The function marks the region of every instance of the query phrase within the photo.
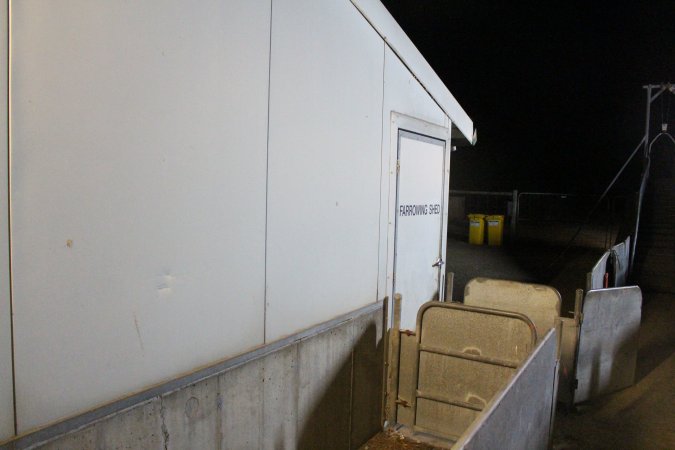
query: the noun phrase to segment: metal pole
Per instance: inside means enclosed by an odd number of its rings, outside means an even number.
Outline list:
[[[448,272],[446,275],[446,283],[445,296],[444,301],[447,302],[452,302],[453,300],[454,278],[454,272]]]
[[[512,194],[512,205],[510,227],[510,236],[511,242],[515,241],[517,229],[516,230],[517,225],[518,211],[518,200],[519,196],[518,194],[518,190],[514,190]]]
[[[570,402],[567,408],[572,409],[575,403],[574,396],[578,386],[577,370],[579,355],[579,342],[583,320],[583,309],[584,291],[578,288],[575,292],[575,304],[574,315],[575,329],[574,352],[574,361],[572,365],[572,370],[570,388]]]
[[[401,339],[400,334],[401,310],[402,296],[399,294],[394,294],[393,311],[393,324],[389,331],[390,346],[389,346],[387,390],[387,410],[386,414],[387,422],[387,427],[395,426],[397,419],[398,381],[399,377],[400,348]]]
[[[387,295],[383,300],[383,311],[382,324],[384,348],[382,379],[382,387],[381,410],[380,424],[384,430],[387,425],[388,415],[388,380],[390,360],[389,355],[390,342],[389,321],[389,298]]]
[[[644,192],[646,189],[646,183],[649,173],[649,141],[651,112],[652,94],[653,85],[649,85],[645,87],[647,92],[645,127],[645,134],[643,140],[644,144],[643,169],[641,179],[641,184],[636,207],[635,222],[635,226],[631,245],[630,264],[629,262],[628,274],[632,275],[634,268],[634,264],[637,242],[641,209]]]
[[[648,156],[649,142],[651,106],[652,99],[651,95],[652,91],[652,87],[651,85],[647,87],[647,98],[646,109],[645,130],[644,153],[645,158]],[[647,161],[643,161],[643,169],[646,162]]]

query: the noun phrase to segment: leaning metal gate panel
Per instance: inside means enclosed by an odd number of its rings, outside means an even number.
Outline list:
[[[577,403],[627,387],[634,383],[638,344],[638,336],[641,318],[642,295],[639,286],[623,287],[588,291],[584,300],[576,368],[577,388],[574,394],[574,402]]]
[[[492,398],[508,381],[534,348],[537,339],[534,325],[526,316],[516,313],[466,306],[456,303],[427,302],[420,308],[417,320],[417,341],[416,358],[413,371],[413,384],[415,388],[413,396],[413,429],[417,432],[424,432],[455,441],[478,416]]]

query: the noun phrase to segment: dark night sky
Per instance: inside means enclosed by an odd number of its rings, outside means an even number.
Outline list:
[[[472,149],[461,149],[453,154],[451,183],[454,189],[531,190],[553,192],[601,192],[643,137],[645,96],[642,84],[675,81],[675,1],[628,2],[518,2],[463,0],[383,0],[384,4],[472,118],[478,131],[478,145]],[[635,163],[620,182],[619,190],[635,190],[640,166]],[[675,129],[675,98],[672,98],[669,125]],[[661,101],[654,103],[656,125],[660,120]],[[662,109],[669,110],[667,101]]]

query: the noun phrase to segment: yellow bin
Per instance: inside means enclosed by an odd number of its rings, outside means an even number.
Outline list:
[[[486,217],[488,238],[488,245],[493,246],[502,246],[503,237],[504,215],[490,215]]]
[[[485,225],[484,219],[486,215],[480,214],[468,214],[469,222],[469,243],[475,245],[483,245],[484,241]]]

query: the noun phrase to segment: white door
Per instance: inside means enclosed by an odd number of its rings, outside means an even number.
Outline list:
[[[406,131],[398,130],[398,162],[394,272],[394,292],[402,295],[401,328],[414,330],[416,325],[416,315],[420,305],[432,299],[439,299],[441,286],[441,273],[444,263],[442,259],[443,202],[445,155],[445,141]]]

